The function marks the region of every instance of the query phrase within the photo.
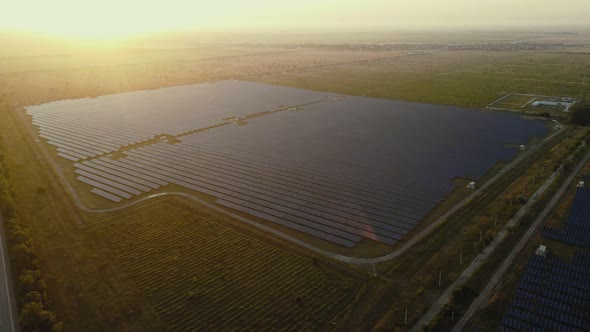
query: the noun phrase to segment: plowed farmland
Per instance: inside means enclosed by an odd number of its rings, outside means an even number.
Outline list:
[[[239,232],[186,209],[172,200],[166,200],[146,208],[134,209],[91,226],[88,231],[94,233],[109,246],[115,259],[115,264],[128,274],[153,303],[166,329],[181,331],[196,330],[220,330],[237,329],[260,330],[290,329],[301,330],[324,329],[338,312],[342,311],[355,295],[359,281],[353,276],[344,275],[316,260],[293,253]]]

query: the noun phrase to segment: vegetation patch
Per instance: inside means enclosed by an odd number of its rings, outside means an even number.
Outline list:
[[[4,218],[11,263],[12,267],[19,310],[19,322],[23,331],[62,331],[63,323],[58,321],[55,315],[51,310],[51,301],[47,295],[46,286],[40,268],[39,257],[28,226],[20,219],[14,200],[14,195],[8,180],[8,172],[3,163],[2,155],[0,155],[0,211]]]
[[[166,200],[157,204],[129,211],[93,225],[87,230],[94,233],[110,247],[119,266],[123,268],[154,303],[157,311],[165,325],[174,330],[275,330],[285,328],[296,330],[325,330],[332,319],[352,301],[361,282],[357,278],[337,272],[317,258],[300,256],[243,234],[179,206],[173,200]]]

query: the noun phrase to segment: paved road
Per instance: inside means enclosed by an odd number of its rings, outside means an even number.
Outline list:
[[[475,272],[484,264],[487,259],[501,243],[508,234],[510,228],[514,227],[523,216],[527,213],[530,208],[556,179],[559,173],[553,173],[533,195],[529,199],[525,205],[521,207],[514,217],[509,220],[494,239],[472,262],[461,274],[443,293],[439,298],[419,320],[410,331],[420,331],[423,325],[427,325],[435,318],[446,303],[449,303],[452,298],[453,293],[469,281]]]
[[[590,151],[577,166],[575,170],[570,175],[546,207],[533,223],[496,272],[481,292],[479,296],[475,299],[465,314],[452,330],[455,331],[461,331],[470,320],[473,315],[485,306],[488,302],[499,283],[506,273],[516,257],[522,250],[536,230],[545,219],[549,213],[561,198],[584,165],[590,158]]]
[[[2,215],[0,213],[0,332],[14,332],[18,331],[17,318],[17,309],[11,282],[9,261],[5,239]]]
[[[386,255],[372,258],[361,258],[336,254],[311,245],[296,238],[288,235],[275,229],[232,213],[214,204],[209,203],[195,196],[179,192],[167,192],[151,195],[127,204],[108,209],[94,209],[86,207],[82,202],[72,184],[68,181],[63,172],[44,147],[40,143],[40,139],[31,125],[27,120],[24,112],[18,110],[18,114],[36,143],[34,148],[40,153],[45,160],[40,160],[40,162],[48,163],[58,177],[75,204],[80,210],[91,213],[99,213],[119,211],[157,197],[166,196],[180,196],[185,197],[267,232],[303,247],[318,254],[332,258],[345,263],[364,265],[375,264],[387,261],[397,257],[401,255],[416,243],[426,236],[441,224],[451,215],[461,208],[470,203],[473,198],[481,193],[491,185],[501,178],[506,172],[519,165],[521,161],[536,151],[545,146],[547,142],[560,133],[563,129],[544,139],[542,143],[536,145],[528,150],[502,169],[494,176],[471,194],[453,207],[427,227],[414,236],[401,247]]]

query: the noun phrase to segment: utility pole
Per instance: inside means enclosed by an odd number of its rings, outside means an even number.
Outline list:
[[[407,319],[408,309],[406,304],[405,310],[404,325],[407,325]]]
[[[439,272],[439,280],[438,285],[440,289],[441,286],[442,276],[442,272]]]
[[[496,213],[495,218],[495,222],[494,227],[498,226],[497,225],[498,216]]]
[[[463,249],[461,249],[460,254],[460,265],[462,265],[462,257],[463,253],[462,255]]]
[[[481,242],[482,240],[483,231],[484,230],[480,229],[480,237],[479,241]]]

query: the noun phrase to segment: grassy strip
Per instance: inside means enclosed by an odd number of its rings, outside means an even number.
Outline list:
[[[58,321],[55,314],[51,310],[51,300],[47,297],[46,285],[41,273],[38,253],[33,242],[30,229],[19,217],[14,198],[14,193],[11,188],[8,179],[8,171],[3,162],[3,157],[0,153],[0,210],[6,222],[5,224],[10,257],[15,277],[17,299],[19,310],[19,323],[23,331],[62,331],[63,323]]]

